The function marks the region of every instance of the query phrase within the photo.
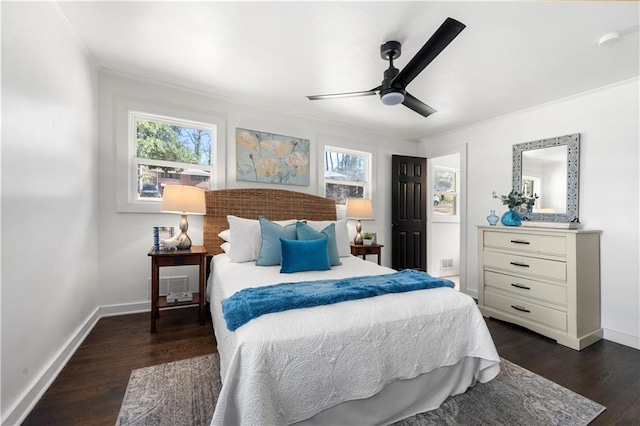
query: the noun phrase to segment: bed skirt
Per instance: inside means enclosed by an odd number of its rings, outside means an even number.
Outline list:
[[[387,385],[378,393],[366,399],[348,401],[323,411],[310,418],[294,424],[298,426],[341,425],[386,425],[422,412],[433,410],[439,407],[448,397],[464,393],[470,387],[475,385],[476,381],[485,382],[492,380],[500,371],[499,363],[477,358],[465,357],[459,363],[452,366],[441,367],[433,371],[409,380],[398,380]]]

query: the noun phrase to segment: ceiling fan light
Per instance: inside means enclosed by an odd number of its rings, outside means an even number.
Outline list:
[[[404,94],[400,92],[389,92],[382,95],[381,99],[383,104],[388,105],[397,105],[403,102],[405,98]]]

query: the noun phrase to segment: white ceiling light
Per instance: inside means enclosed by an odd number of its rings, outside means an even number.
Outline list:
[[[607,46],[612,45],[616,43],[620,40],[620,34],[617,32],[614,32],[603,35],[599,40],[599,45],[602,46]]]
[[[389,92],[384,94],[381,98],[383,104],[388,105],[397,105],[403,102],[405,97],[403,93],[401,92]]]

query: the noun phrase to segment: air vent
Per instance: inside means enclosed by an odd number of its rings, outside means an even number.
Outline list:
[[[159,294],[175,293],[188,292],[189,288],[188,276],[173,276],[169,277],[164,277],[160,278],[159,283]],[[149,297],[150,297],[151,279],[152,278],[148,278]]]
[[[451,258],[444,258],[446,259],[441,259],[441,264],[440,268],[443,269],[449,269],[453,268],[453,259]]]

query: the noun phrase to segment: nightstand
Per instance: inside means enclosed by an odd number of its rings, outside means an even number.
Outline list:
[[[384,246],[379,244],[365,245],[360,245],[353,243],[350,244],[351,250],[351,254],[357,256],[362,256],[363,259],[366,260],[366,256],[372,254],[377,256],[378,265],[381,265],[381,250]]]
[[[156,332],[156,321],[159,316],[160,309],[181,306],[199,305],[199,325],[205,325],[205,282],[206,260],[207,250],[202,246],[193,246],[189,249],[185,250],[157,250],[151,249],[148,253],[152,260],[151,275],[151,299],[152,303],[151,312],[151,332]],[[199,292],[193,294],[193,300],[186,302],[180,302],[168,303],[165,296],[159,295],[159,268],[167,266],[184,266],[187,265],[199,265]]]

